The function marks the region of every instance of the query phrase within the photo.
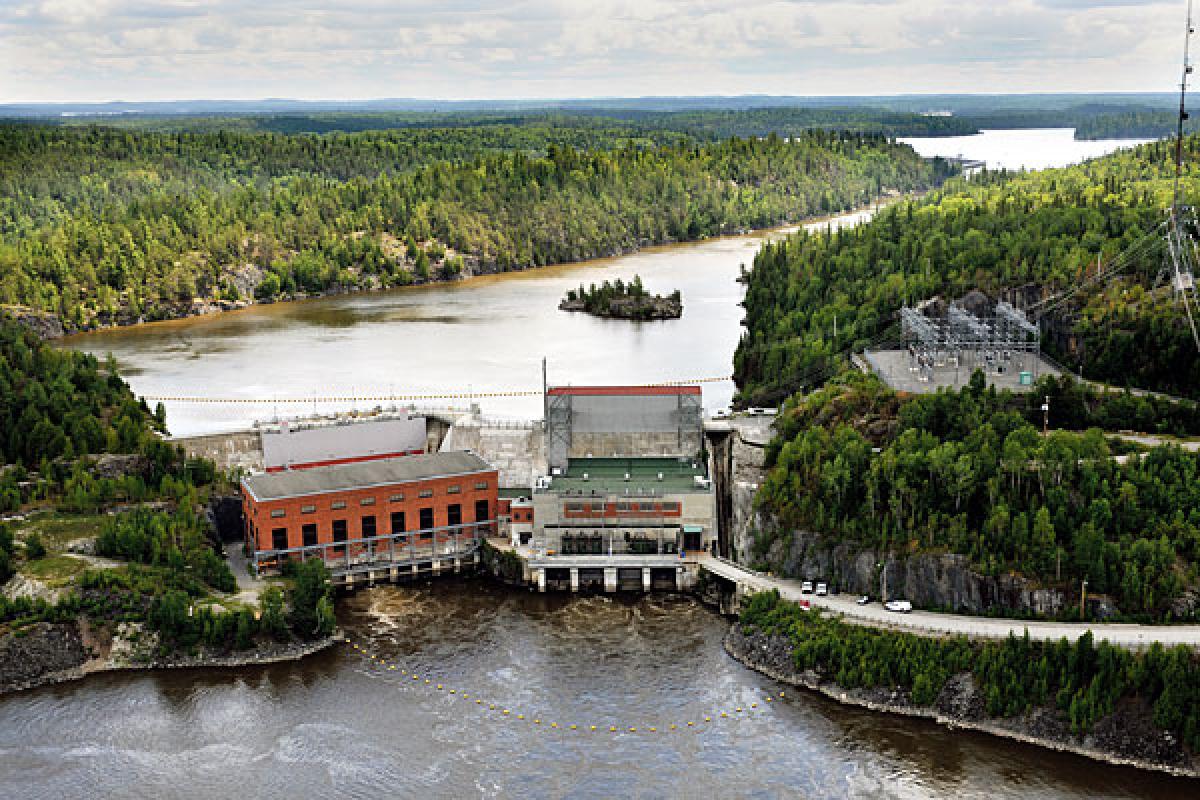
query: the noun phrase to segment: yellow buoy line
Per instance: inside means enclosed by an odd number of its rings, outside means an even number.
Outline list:
[[[345,640],[369,665],[380,667],[381,674],[395,673],[402,683],[459,698],[485,712],[492,712],[499,718],[525,722],[538,727],[569,732],[650,734],[694,731],[709,728],[720,721],[745,717],[786,696],[785,691],[779,691],[777,697],[768,692],[763,694],[762,704],[754,700],[747,706],[740,706],[712,713],[696,719],[650,725],[632,725],[562,723],[543,719],[538,715],[519,712],[503,704],[492,702],[467,691],[437,682],[435,678],[408,671],[398,662],[388,660],[356,642]]]
[[[474,392],[468,390],[437,394],[381,394],[326,396],[261,398],[218,397],[191,395],[144,395],[142,399],[152,402],[271,405],[347,403],[366,402],[403,402],[423,400],[461,400],[541,396],[542,390],[525,390]],[[637,386],[656,387],[675,386],[732,381],[732,376],[721,376],[641,384]]]

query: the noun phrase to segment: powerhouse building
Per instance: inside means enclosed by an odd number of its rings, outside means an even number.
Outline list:
[[[340,576],[385,571],[392,565],[439,564],[475,553],[479,540],[494,533],[498,501],[498,472],[474,453],[461,451],[379,458],[256,474],[242,478],[243,511],[248,546],[256,574],[276,573],[287,560],[320,557]]]
[[[557,387],[546,392],[546,445],[549,474],[536,478],[532,499],[531,566],[539,588],[682,588],[687,581],[685,553],[710,549],[716,538],[714,494],[704,455],[701,392],[699,386],[641,387],[619,386]]]

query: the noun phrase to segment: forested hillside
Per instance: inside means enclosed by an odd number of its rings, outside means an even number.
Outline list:
[[[810,132],[788,142],[775,137],[702,143],[675,131],[633,134],[593,123],[569,126],[549,123],[295,136],[259,132],[157,133],[144,131],[14,125],[0,128],[0,304],[23,305],[59,314],[68,328],[184,315],[201,306],[347,288],[390,286],[471,272],[516,269],[625,251],[650,242],[691,239],[853,207],[889,189],[903,191],[933,186],[949,173],[946,164],[923,162],[912,150],[877,135]]]
[[[866,225],[827,233],[798,233],[761,249],[747,278],[745,331],[734,361],[740,401],[748,405],[777,404],[794,391],[818,385],[841,367],[849,351],[882,341],[895,332],[895,314],[901,306],[938,295],[954,299],[975,288],[991,293],[1033,284],[1035,293],[1048,297],[1075,285],[1127,251],[1121,276],[1079,296],[1058,311],[1057,321],[1077,337],[1073,350],[1052,339],[1047,348],[1072,368],[1082,367],[1086,377],[1200,398],[1200,358],[1167,287],[1154,288],[1164,251],[1157,233],[1171,196],[1172,144],[1161,141],[1073,167],[1025,174],[985,173],[968,179],[957,179],[922,199],[891,206]],[[1185,188],[1190,197],[1200,190],[1195,166],[1200,140],[1187,138]]]
[[[162,415],[154,416],[131,392],[111,364],[101,368],[94,356],[46,347],[30,331],[0,315],[0,511],[13,511],[32,496],[47,498],[65,494],[84,504],[90,494],[103,495],[108,499],[142,499],[158,489],[163,477],[183,475],[183,457],[156,434],[162,429]],[[90,457],[105,454],[135,454],[145,459],[143,474],[99,481],[89,472]],[[19,487],[25,482],[27,470],[37,470],[40,479],[22,493]]]
[[[258,613],[220,597],[225,605],[213,604],[214,594],[234,592],[238,587],[227,563],[214,548],[201,500],[217,477],[212,462],[189,458],[161,437],[162,420],[137,400],[111,364],[102,366],[90,355],[51,348],[23,327],[0,314],[0,512],[22,511],[9,522],[0,521],[0,587],[18,572],[25,589],[0,595],[0,638],[25,635],[37,624],[73,625],[88,619],[94,632],[113,634],[119,623],[139,622],[158,635],[159,655],[203,646],[216,651],[248,648],[258,640],[286,640],[327,634],[334,624],[324,564],[314,562],[297,569],[290,592],[291,616],[285,615],[285,595],[278,587],[264,591]],[[95,562],[93,554],[116,560]],[[94,542],[79,551],[79,542]]]
[[[770,512],[777,526],[761,533],[760,553],[789,530],[808,530],[853,550],[916,553],[962,553],[981,575],[1018,574],[1037,586],[1061,589],[1078,602],[1078,586],[1086,578],[1092,593],[1109,596],[1114,610],[1130,618],[1158,620],[1195,616],[1195,608],[1180,599],[1200,586],[1200,455],[1165,446],[1118,459],[1112,445],[1096,427],[1083,434],[1058,429],[1043,437],[1039,424],[1043,394],[1064,406],[1063,416],[1052,422],[1079,429],[1100,424],[1124,427],[1134,416],[1137,401],[1121,395],[1105,398],[1071,384],[1047,380],[1032,395],[1016,396],[985,388],[980,372],[963,391],[900,398],[874,377],[853,373],[806,397],[790,400],[777,426],[779,434],[768,453],[770,472],[755,501]],[[1195,405],[1189,403],[1177,421],[1186,430],[1200,424]]]

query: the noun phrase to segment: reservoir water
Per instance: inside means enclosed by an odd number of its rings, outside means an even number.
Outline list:
[[[0,698],[0,798],[129,797],[159,798],[332,797],[613,797],[1098,798],[1191,796],[1196,785],[912,720],[853,710],[799,691],[766,704],[782,688],[733,662],[720,647],[728,622],[689,599],[540,596],[479,581],[448,581],[429,586],[376,588],[339,601],[340,622],[351,637],[392,662],[457,692],[452,696],[367,662],[345,645],[300,663],[241,670],[115,674]],[[423,288],[333,297],[75,337],[66,346],[116,355],[137,393],[246,397],[480,392],[540,389],[540,358],[548,357],[552,382],[643,382],[728,375],[741,317],[739,271],[770,232],[646,250],[636,255]],[[638,273],[653,291],[681,290],[686,310],[679,321],[633,324],[558,312],[556,304],[568,287]],[[321,404],[251,406],[168,403],[169,425],[177,435],[232,428],[265,414],[308,412]],[[538,397],[480,398],[489,415],[535,416],[541,410]],[[705,383],[706,407],[727,405],[733,388],[727,383]],[[511,710],[508,718],[460,697],[463,691]],[[1064,163],[1092,153],[1092,142],[1058,151]],[[999,132],[1035,150],[1046,138],[1019,132]]]
[[[783,234],[782,230],[650,248],[634,254],[458,282],[251,307],[238,312],[103,331],[69,338],[64,345],[116,357],[134,390],[142,395],[281,400],[257,405],[166,402],[170,431],[179,436],[245,427],[255,419],[344,409],[348,403],[327,404],[304,399],[326,396],[464,395],[541,390],[541,358],[547,357],[551,383],[639,383],[728,377],[740,332],[742,286],[735,280],[765,239]],[[906,140],[923,154],[983,158],[992,166],[1060,166],[1106,153],[1130,141],[1075,142],[1070,128],[1028,131],[987,131],[977,136]],[[636,323],[558,311],[558,302],[570,287],[640,275],[650,292],[681,291],[685,310],[680,320]],[[528,418],[541,415],[541,397],[534,395],[477,398],[487,414]],[[711,410],[729,405],[734,389],[729,381],[704,384],[705,406]],[[808,225],[813,228],[856,223],[870,216],[867,210]],[[468,405],[469,398],[416,400],[425,405]]]
[[[551,383],[645,383],[684,379],[729,377],[740,331],[742,286],[735,280],[765,239],[792,229],[650,248],[632,255],[385,292],[330,296],[298,302],[256,306],[233,313],[117,329],[70,338],[68,345],[116,357],[136,393],[149,395],[295,399],[328,396],[487,394],[520,391],[541,393],[541,358],[546,357]],[[639,274],[650,292],[665,294],[679,288],[685,309],[680,320],[642,322],[602,319],[556,308],[568,289],[606,280],[629,280]],[[167,401],[168,423],[173,434],[185,435],[244,426],[256,418],[347,408],[348,403],[284,402],[261,405],[202,405]],[[478,397],[485,412],[493,416],[541,417],[541,396]],[[732,382],[705,383],[705,405],[712,410],[730,404]],[[416,400],[419,405],[468,405],[469,398]],[[870,215],[866,210],[819,224],[850,224]]]

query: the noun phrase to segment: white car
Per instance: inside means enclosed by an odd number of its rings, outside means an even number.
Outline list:
[[[801,593],[813,593],[813,585],[811,581],[803,581],[801,587]]]
[[[885,609],[892,612],[905,613],[911,612],[913,608],[911,602],[904,600],[893,600],[884,604]]]
[[[828,596],[828,589],[826,583],[817,583],[816,585],[815,594],[818,596]]]
[[[870,599],[868,595],[862,595],[857,599],[856,603],[861,606],[869,605]]]

